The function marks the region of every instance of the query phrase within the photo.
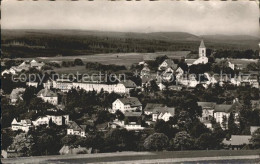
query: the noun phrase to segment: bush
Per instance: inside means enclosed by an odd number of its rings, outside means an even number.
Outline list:
[[[155,151],[159,150],[159,151],[167,148],[168,144],[168,138],[165,134],[161,133],[155,133],[151,135],[146,138],[144,142],[144,148],[148,150],[151,150]]]

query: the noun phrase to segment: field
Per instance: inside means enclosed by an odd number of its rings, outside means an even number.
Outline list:
[[[197,51],[202,37],[208,49],[228,49],[243,50],[250,49],[257,50],[260,38],[252,36],[222,36],[217,35],[211,36],[197,36],[192,34],[180,32],[167,32],[145,33],[110,32],[94,31],[66,30],[2,30],[1,33],[2,56],[11,58],[42,57],[68,56],[89,55],[107,53],[151,53],[156,52],[179,51]]]
[[[26,157],[11,159],[3,159],[2,162],[5,163],[30,163],[35,162],[40,163],[101,163],[105,162],[116,163],[178,163],[182,162],[187,163],[185,162],[192,163],[190,162],[197,163],[221,163],[225,162],[232,163],[259,163],[260,161],[259,155],[260,151],[258,150],[212,150],[210,151],[177,151],[155,152],[125,152],[109,153],[91,154],[69,155],[52,156],[30,157]]]

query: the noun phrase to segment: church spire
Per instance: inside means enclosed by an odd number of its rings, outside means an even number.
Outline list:
[[[206,48],[204,44],[204,42],[205,41],[201,40],[200,47],[198,48]]]

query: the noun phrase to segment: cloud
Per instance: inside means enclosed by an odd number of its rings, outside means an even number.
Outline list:
[[[9,29],[70,29],[93,30],[116,31],[143,32],[168,31],[178,31],[187,32],[195,34],[244,34],[255,35],[259,34],[259,11],[257,3],[253,2],[226,2],[195,1],[191,2],[183,1],[157,1],[155,2],[143,1],[78,1],[74,2],[70,1],[58,1],[54,2],[46,1],[40,1],[36,2],[30,1],[14,1],[4,0],[2,3],[2,28]]]

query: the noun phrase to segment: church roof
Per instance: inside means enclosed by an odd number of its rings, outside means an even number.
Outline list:
[[[206,48],[204,44],[204,43],[203,39],[200,44],[200,47],[198,48]]]

